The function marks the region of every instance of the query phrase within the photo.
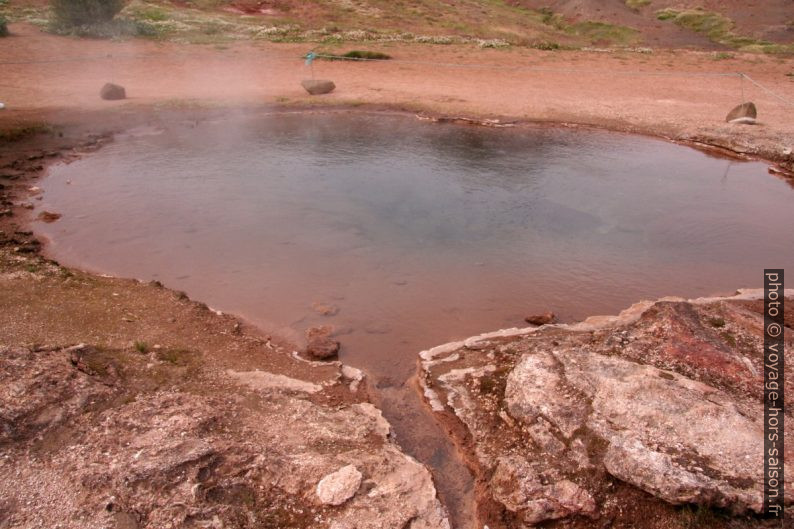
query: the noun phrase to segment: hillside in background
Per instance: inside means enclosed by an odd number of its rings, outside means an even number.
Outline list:
[[[794,53],[794,3],[790,0],[742,1],[707,0],[675,2],[659,0],[316,0],[131,0],[122,14],[132,33],[150,37],[210,43],[249,38],[277,41],[305,41],[329,44],[352,41],[408,41],[439,44],[475,42],[484,47],[515,45],[549,49],[592,46],[691,48],[711,50],[732,50],[784,53]],[[50,23],[48,3],[44,0],[0,0],[0,13],[12,21],[27,20],[45,27]]]
[[[576,21],[591,20],[638,29],[644,43],[651,46],[673,47],[690,46],[707,48],[732,47],[716,40],[728,31],[756,41],[764,41],[780,44],[791,44],[794,40],[794,3],[789,0],[740,1],[734,0],[708,0],[672,2],[668,0],[517,0],[511,3],[533,9],[541,9],[545,6],[566,19]]]

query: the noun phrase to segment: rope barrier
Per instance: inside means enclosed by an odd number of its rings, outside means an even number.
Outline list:
[[[619,71],[549,68],[526,66],[519,66],[509,67],[493,65],[469,63],[448,63],[428,61],[415,61],[400,59],[376,59],[353,57],[346,57],[323,54],[315,54],[315,58],[323,58],[337,60],[360,61],[369,61],[385,63],[393,63],[460,68],[491,69],[548,73],[561,73],[607,75],[667,76],[715,77],[740,77],[742,73],[730,72],[687,72],[683,71],[661,72],[649,72],[636,70],[630,71]]]
[[[319,58],[361,62],[368,61],[373,62],[407,64],[430,66],[441,66],[451,68],[491,69],[551,73],[561,73],[607,75],[667,76],[716,77],[739,77],[742,73],[728,72],[695,72],[675,71],[671,72],[619,71],[549,68],[525,66],[519,66],[509,67],[485,64],[418,61],[399,59],[379,59],[344,57],[325,54],[314,54],[314,58]],[[130,54],[120,54],[116,55],[82,56],[65,58],[22,61],[0,61],[0,66],[5,65],[48,64],[54,63],[83,62],[101,60],[111,60],[121,58],[141,59],[163,57],[158,54],[146,54],[142,55]],[[286,60],[307,59],[306,55],[297,57],[292,55],[267,55],[268,59]],[[195,56],[201,56],[198,54],[179,54],[178,57]]]
[[[674,77],[739,78],[742,82],[741,86],[742,98],[744,102],[744,79],[786,105],[794,107],[794,101],[788,99],[775,92],[742,72],[698,72],[676,71],[663,72],[657,71],[625,70],[610,71],[606,70],[551,68],[528,66],[504,66],[484,64],[423,61],[399,59],[377,59],[357,57],[346,57],[310,52],[316,58],[361,62],[368,62],[391,63],[451,68],[474,69],[498,69],[504,71],[590,75],[665,77]],[[46,64],[121,59],[141,59],[163,57],[159,54],[119,54],[115,55],[82,56],[65,58],[22,61],[0,61],[0,66],[13,65]],[[267,59],[276,60],[292,61],[298,59],[305,60],[308,56],[278,55],[267,55]],[[180,57],[191,56],[199,56],[199,54],[179,54]]]
[[[426,61],[412,61],[396,59],[375,59],[355,57],[342,57],[334,55],[318,54],[313,54],[315,58],[325,58],[337,60],[388,62],[421,65],[466,68],[478,68],[547,73],[562,73],[618,76],[622,75],[635,76],[672,76],[695,77],[738,77],[741,82],[741,100],[745,102],[743,81],[746,79],[757,87],[789,106],[794,106],[794,102],[786,99],[742,72],[687,72],[683,71],[663,72],[628,71],[616,71],[530,67],[508,67],[476,64],[458,63],[442,63]]]
[[[765,86],[761,84],[745,74],[741,73],[742,78],[747,80],[759,88],[765,91],[772,96],[776,98],[782,102],[790,106],[794,107],[794,101],[788,100],[774,92]]]

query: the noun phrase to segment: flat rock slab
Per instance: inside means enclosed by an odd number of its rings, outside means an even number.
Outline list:
[[[296,379],[279,374],[275,374],[263,371],[255,371],[241,372],[228,370],[227,374],[236,380],[256,390],[280,390],[309,393],[316,393],[322,390],[322,387],[313,383]]]
[[[301,83],[303,87],[309,94],[314,95],[319,95],[326,94],[331,92],[335,89],[335,85],[332,81],[328,80],[303,80]]]

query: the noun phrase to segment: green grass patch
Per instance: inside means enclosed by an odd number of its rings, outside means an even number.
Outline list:
[[[660,10],[656,12],[656,18],[663,21],[675,19],[679,11],[669,8],[666,9]]]
[[[732,20],[718,13],[706,11],[700,8],[684,10],[679,10],[668,8],[656,12],[657,19],[670,21],[682,27],[705,35],[712,41],[737,50],[748,52],[755,52],[775,54],[785,54],[794,53],[794,44],[777,44],[740,35],[734,32],[735,25]]]
[[[541,50],[550,51],[559,50],[561,47],[559,43],[546,41],[541,41],[543,42],[539,42],[531,44],[530,47]]]
[[[562,30],[566,29],[569,26],[561,15],[553,12],[550,8],[544,7],[539,10],[538,13],[540,16],[540,22],[546,25]]]
[[[143,341],[135,341],[134,344],[134,348],[140,353],[144,354],[148,352],[150,348],[147,342]]]
[[[9,34],[7,23],[6,19],[2,16],[0,16],[0,37],[7,37]]]
[[[527,47],[540,50],[547,51],[570,50],[580,49],[578,48],[580,47],[561,44],[557,42],[553,41],[546,41],[543,40],[539,41],[530,41],[523,44]]]
[[[720,328],[724,327],[726,323],[724,319],[720,317],[711,317],[713,318],[709,318],[708,322],[711,326],[716,328]]]
[[[626,0],[625,2],[626,6],[633,10],[638,11],[642,8],[650,4],[652,0]]]
[[[722,333],[721,334],[722,338],[732,347],[736,347],[737,343],[737,341],[735,337],[730,332],[726,331]]]
[[[773,55],[794,55],[794,44],[782,44],[763,42],[761,43],[744,45],[740,50],[746,52],[763,53]]]
[[[146,37],[157,35],[157,31],[148,24],[133,20],[125,19],[119,19],[106,22],[100,22],[75,26],[63,25],[52,23],[46,28],[53,34],[106,39],[117,39],[127,37],[143,36]]]
[[[155,22],[164,21],[169,19],[169,14],[164,10],[155,6],[151,6],[147,5],[137,11],[137,17],[142,19],[151,21]]]
[[[8,31],[7,24],[18,22],[27,22],[44,29],[50,22],[52,8],[46,4],[42,5],[16,2],[11,6],[7,0],[0,0],[0,20],[4,20],[6,32]]]
[[[158,359],[171,365],[183,367],[191,365],[195,355],[190,351],[186,349],[166,349],[158,351],[157,356]]]
[[[602,22],[590,21],[575,23],[569,31],[575,34],[586,38],[593,42],[605,42],[612,44],[624,45],[633,43],[637,41],[639,37],[639,32],[635,29],[625,26],[615,25]]]
[[[548,8],[543,8],[538,11],[541,23],[567,34],[582,37],[593,43],[604,43],[622,45],[634,43],[639,39],[639,31],[633,28],[596,21],[584,21],[573,23],[567,22],[562,15],[555,13]]]
[[[199,9],[213,9],[225,4],[227,4],[230,2],[225,2],[221,0],[187,0],[186,4]]]
[[[350,5],[339,2],[316,2],[316,10],[309,14],[287,8],[277,17],[257,15],[262,3],[258,0],[186,0],[177,4],[155,0],[124,0],[125,6],[114,18],[77,17],[67,24],[59,20],[51,4],[32,4],[0,0],[0,16],[11,22],[25,21],[57,34],[101,38],[123,39],[133,37],[142,37],[186,43],[214,45],[240,41],[303,42],[328,45],[369,46],[399,42],[426,44],[470,44],[485,48],[504,48],[512,45],[554,49],[576,49],[589,45],[625,45],[633,40],[632,30],[597,22],[572,23],[548,9],[540,11],[510,4],[502,0],[489,0],[467,4],[460,9],[450,10],[438,2],[403,3],[359,2]],[[51,0],[72,5],[115,5],[119,0]],[[439,33],[446,27],[449,34]],[[225,8],[235,7],[233,12]]]
[[[110,22],[124,7],[124,0],[51,0],[51,2],[56,24],[61,26],[70,27],[74,27],[99,23]]]

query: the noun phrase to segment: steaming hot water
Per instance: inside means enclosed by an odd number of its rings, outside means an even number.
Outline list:
[[[310,325],[332,324],[339,330],[343,361],[366,370],[403,447],[434,468],[443,497],[461,517],[470,478],[407,380],[413,375],[419,350],[496,328],[521,325],[524,315],[553,310],[565,320],[618,311],[639,300],[667,295],[698,296],[760,286],[763,267],[794,267],[794,189],[766,173],[766,165],[713,158],[695,150],[652,139],[599,132],[540,128],[508,130],[422,123],[405,116],[328,113],[259,116],[130,133],[82,160],[53,167],[44,183],[44,208],[64,214],[58,223],[39,227],[53,241],[49,252],[64,263],[121,276],[156,279],[218,309],[238,314],[297,340]],[[339,311],[327,317],[312,309],[318,303]]]

